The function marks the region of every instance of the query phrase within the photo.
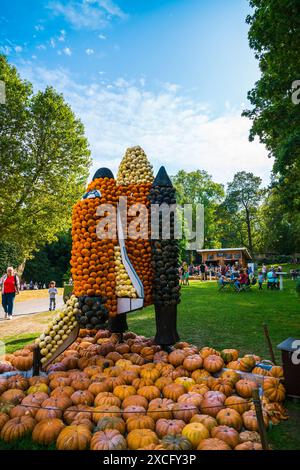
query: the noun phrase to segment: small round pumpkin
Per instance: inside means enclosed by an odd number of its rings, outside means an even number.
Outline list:
[[[245,451],[254,450],[262,450],[262,446],[260,443],[249,441],[247,441],[237,445],[234,449],[235,450],[247,450]]]
[[[15,405],[20,404],[21,402],[25,397],[25,395],[23,391],[19,389],[13,389],[15,388],[7,390],[3,393],[2,394],[0,398],[0,404],[3,403],[7,403],[5,402],[11,403]]]
[[[70,397],[74,405],[82,404],[85,405],[92,405],[94,402],[94,396],[91,391],[85,390],[77,390]]]
[[[119,417],[113,416],[111,417],[104,417],[99,420],[97,424],[96,431],[104,431],[110,429],[114,429],[116,430],[123,435],[124,435],[126,430],[126,426],[124,420]]]
[[[192,386],[195,385],[195,381],[191,378],[182,376],[175,379],[175,383],[180,384],[182,384],[187,391],[189,391]]]
[[[75,389],[73,387],[69,386],[61,386],[57,387],[53,390],[52,391],[50,395],[51,397],[55,397],[60,396],[58,397],[65,395],[71,397],[71,396],[75,391]]]
[[[183,367],[189,371],[192,372],[196,370],[201,368],[203,364],[203,360],[202,357],[197,354],[196,354],[185,357],[183,363]]]
[[[216,419],[211,416],[203,414],[197,414],[193,416],[190,422],[192,423],[197,422],[202,424],[211,432],[212,429],[218,425]]]
[[[141,416],[143,415],[135,416],[133,415],[127,419],[126,422],[127,432],[129,432],[136,429],[149,429],[153,431],[155,430],[155,422],[151,416],[145,415],[147,416]]]
[[[248,379],[240,379],[235,385],[236,390],[239,395],[244,398],[251,398],[252,396],[253,390],[257,388],[257,386],[256,382],[253,381]]]
[[[170,384],[174,382],[173,381],[171,377],[161,376],[155,382],[154,384],[161,392],[165,386]]]
[[[161,443],[164,449],[169,450],[190,450],[192,447],[190,440],[186,438],[181,435],[166,435],[162,438]]]
[[[101,405],[94,408],[92,408],[92,417],[93,421],[97,424],[100,418],[106,417],[109,416],[114,416],[121,417],[121,410],[119,407],[112,405]]]
[[[156,368],[150,369],[144,368],[146,369],[142,369],[140,373],[141,378],[153,380],[151,381],[154,382],[159,378],[161,374],[159,370]]]
[[[121,405],[121,399],[117,397],[117,396],[110,392],[101,392],[95,397],[94,404],[95,406],[106,405],[111,405],[120,407]]]
[[[201,413],[209,415],[213,417],[216,417],[219,411],[223,409],[224,407],[223,403],[219,400],[215,398],[211,397],[212,398],[204,398],[201,403],[200,406]]]
[[[203,366],[207,371],[211,373],[215,373],[222,369],[224,366],[224,362],[221,356],[220,356],[214,354],[212,355],[206,356],[203,362]]]
[[[270,401],[275,402],[279,402],[284,401],[285,397],[285,389],[284,387],[277,378],[273,377],[266,377],[263,382],[263,390],[265,395]]]
[[[163,388],[162,392],[164,397],[170,399],[174,401],[177,401],[180,396],[186,393],[186,389],[185,388],[182,384],[177,384],[174,383],[167,385]]]
[[[224,395],[229,396],[231,395],[233,390],[232,386],[232,382],[226,379],[218,378],[219,379],[214,379],[211,385],[211,390],[215,391],[219,391],[223,393]]]
[[[127,397],[136,394],[136,390],[133,386],[129,385],[118,385],[120,386],[116,386],[113,391],[113,394],[121,400],[123,400]]]
[[[92,437],[91,431],[83,424],[75,425],[68,426],[61,430],[57,438],[56,445],[57,450],[84,450],[88,448]]]
[[[137,394],[145,398],[150,401],[156,398],[160,397],[161,394],[159,389],[155,386],[153,385],[149,385],[151,386],[145,386],[140,388],[137,392]]]
[[[168,362],[174,366],[176,367],[182,364],[186,356],[186,355],[183,351],[179,349],[175,349],[175,350],[171,352],[168,356]]]
[[[226,444],[223,440],[216,438],[209,438],[201,441],[197,448],[197,450],[210,451],[218,451],[231,450],[231,447]]]
[[[109,450],[113,451],[118,450],[125,450],[127,447],[125,438],[115,429],[109,429],[104,431],[97,431],[93,436],[91,440],[90,449],[93,450]]]
[[[202,384],[206,385],[207,383],[208,378],[212,377],[211,376],[211,375],[207,370],[203,369],[199,369],[192,372],[191,376],[192,378],[196,383],[197,384]]]
[[[213,438],[217,438],[223,440],[228,445],[232,448],[234,448],[239,442],[239,434],[235,428],[224,425],[214,427],[211,431],[211,435]]]
[[[273,377],[281,379],[284,377],[283,368],[280,366],[272,366],[272,367],[269,372],[269,374]]]
[[[148,415],[155,421],[156,421],[161,418],[170,419],[174,418],[173,417],[173,413],[172,411],[174,404],[173,402],[168,400],[169,399],[157,399],[161,401],[159,402],[155,402],[154,400],[150,402],[148,407],[147,414]]]
[[[216,417],[216,419],[219,425],[224,425],[229,426],[234,428],[238,431],[240,431],[242,427],[242,420],[240,415],[237,411],[233,409],[228,408],[226,409],[220,410]]]
[[[241,415],[246,411],[250,410],[250,402],[244,398],[243,398],[239,396],[233,395],[228,397],[227,397],[225,401],[225,406],[228,408],[235,410]]]
[[[159,440],[155,432],[149,429],[134,429],[128,433],[127,440],[127,444],[129,449],[132,450],[136,450],[143,447],[147,446],[151,444],[158,444]]]
[[[184,422],[189,423],[192,417],[198,412],[198,408],[192,403],[175,403],[172,409],[173,417],[176,419],[186,421]]]
[[[223,349],[220,354],[224,361],[226,363],[237,360],[239,356],[239,351],[235,349]]]
[[[241,443],[250,441],[253,442],[261,443],[261,439],[259,433],[255,431],[244,431],[240,433],[239,438],[240,436],[240,441]]]
[[[146,410],[144,407],[133,405],[126,407],[123,412],[123,418],[126,420],[134,415],[137,416],[142,416],[146,415]]]
[[[0,432],[2,428],[7,421],[9,421],[10,418],[9,417],[6,413],[0,412]],[[23,409],[23,407],[20,408]]]
[[[132,395],[127,397],[123,400],[122,405],[123,409],[124,409],[128,406],[133,406],[131,405],[137,406],[141,406],[147,409],[148,405],[148,400],[144,397],[140,395]]]
[[[244,426],[247,430],[254,431],[259,431],[258,421],[256,416],[256,412],[252,410],[251,410],[244,412],[242,416]],[[267,429],[269,422],[267,414],[263,410],[263,418],[264,424]]]
[[[32,439],[33,441],[43,445],[48,445],[53,442],[55,442],[57,438],[61,431],[65,426],[62,420],[57,418],[52,419],[48,419],[42,420],[36,424],[33,430],[32,435]]]
[[[198,446],[201,441],[210,437],[209,431],[208,430],[204,425],[200,423],[194,422],[195,423],[190,423],[185,426],[182,431],[182,435],[187,438],[191,442],[192,446],[193,449],[197,449]]]
[[[233,385],[241,379],[240,375],[234,370],[228,369],[223,371],[220,377],[221,378],[225,380],[227,380],[233,384],[231,385]]]
[[[175,419],[167,419],[161,418],[156,422],[155,429],[155,430],[159,438],[161,438],[167,435],[171,435],[175,436],[181,434],[183,429],[184,428],[186,424],[183,420]]]

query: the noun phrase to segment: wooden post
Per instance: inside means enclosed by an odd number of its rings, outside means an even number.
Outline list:
[[[39,346],[36,346],[33,350],[33,376],[35,376],[39,375],[41,362],[40,363],[41,357],[40,350]]]
[[[276,361],[275,356],[272,345],[271,340],[269,334],[268,328],[266,323],[263,324],[264,332],[267,342],[271,358],[272,361],[274,365],[276,365]]]
[[[263,418],[263,413],[258,388],[255,388],[252,394],[253,400],[255,407],[256,416],[257,418],[260,437],[263,450],[269,450],[269,449],[266,430]]]

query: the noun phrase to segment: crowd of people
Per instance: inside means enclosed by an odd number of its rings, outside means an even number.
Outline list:
[[[251,265],[245,268],[244,268],[237,262],[233,264],[228,264],[216,265],[203,263],[196,265],[183,262],[179,268],[180,281],[181,285],[189,285],[189,280],[190,276],[203,280],[214,279],[218,280],[220,284],[226,284],[232,282],[238,290],[245,286],[258,285],[259,290],[263,290],[263,284],[266,283],[268,289],[279,289],[279,277],[278,272],[282,272],[282,266],[271,266],[269,269],[264,263],[256,276]]]
[[[20,285],[20,289],[21,291],[26,290],[33,290],[46,289],[47,287],[45,282],[33,282],[32,280],[28,283],[25,281],[21,281]]]

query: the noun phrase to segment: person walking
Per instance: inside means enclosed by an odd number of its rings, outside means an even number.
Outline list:
[[[265,279],[264,280],[264,276],[261,270],[258,275],[258,280],[259,290],[262,290],[263,283]]]
[[[56,296],[58,292],[55,281],[51,281],[49,285],[49,290],[48,288],[49,296],[49,300],[50,302],[49,307],[49,311],[57,309],[56,308]]]
[[[20,282],[19,277],[15,273],[13,267],[8,267],[7,272],[0,280],[1,289],[2,295],[2,304],[5,314],[5,319],[12,320],[13,310],[15,295],[19,294],[20,288]]]

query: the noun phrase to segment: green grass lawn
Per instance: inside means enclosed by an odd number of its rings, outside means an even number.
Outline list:
[[[289,336],[300,338],[300,297],[296,294],[294,281],[286,281],[284,291],[268,291],[264,285],[264,291],[259,291],[255,285],[250,292],[235,293],[231,291],[218,292],[216,282],[207,282],[191,281],[189,286],[182,287],[182,301],[178,309],[178,331],[181,339],[195,344],[199,346],[210,346],[217,349],[230,348],[236,348],[240,350],[240,354],[251,353],[256,353],[264,359],[270,359],[269,351],[263,334],[263,323],[267,323],[278,363],[280,363],[280,355],[276,348],[279,343]],[[300,449],[300,404],[288,400],[286,403],[290,416],[289,420],[273,427],[268,433],[271,444],[274,449]],[[128,326],[134,332],[147,336],[155,335],[154,307],[149,307],[128,316]],[[5,338],[10,352],[23,346],[27,342],[31,342],[35,335]],[[16,449],[33,448],[30,439],[19,441],[17,445],[0,443],[0,449],[12,448]]]

